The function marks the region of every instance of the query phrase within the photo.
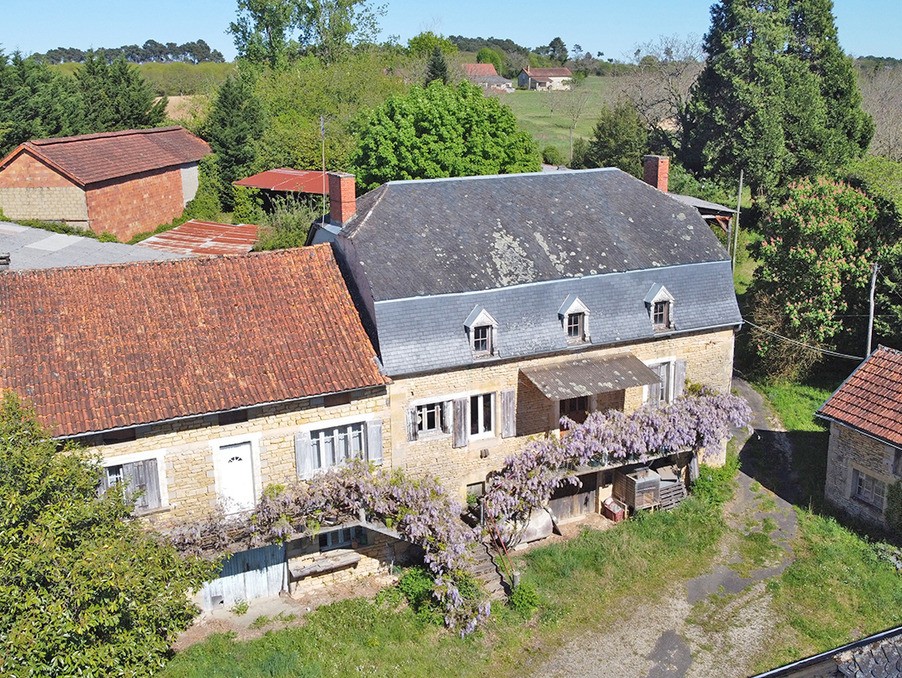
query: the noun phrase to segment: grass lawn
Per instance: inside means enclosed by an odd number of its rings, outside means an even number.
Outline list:
[[[565,160],[569,159],[569,130],[571,122],[561,108],[555,102],[561,94],[567,97],[568,93],[560,93],[518,90],[511,94],[502,96],[501,101],[510,106],[521,126],[535,138],[541,150],[550,144],[557,147],[562,153]],[[574,131],[574,140],[580,137],[587,138],[591,137],[600,109],[610,90],[611,78],[595,76],[588,76],[575,94],[588,93],[589,100]],[[555,110],[551,111],[554,104]]]
[[[517,560],[524,580],[535,587],[542,605],[531,619],[497,603],[486,628],[465,639],[418,618],[409,608],[388,601],[350,600],[323,607],[306,616],[303,626],[270,632],[258,639],[240,643],[225,635],[216,636],[177,655],[161,675],[182,677],[253,676],[430,676],[515,675],[526,660],[534,662],[560,646],[576,630],[600,626],[620,613],[619,598],[628,595],[632,601],[665,594],[661,587],[644,586],[647,581],[681,581],[706,570],[725,528],[719,503],[729,497],[732,482],[730,473],[713,473],[708,476],[708,487],[673,511],[653,513],[606,531],[588,530],[569,542],[536,548]]]

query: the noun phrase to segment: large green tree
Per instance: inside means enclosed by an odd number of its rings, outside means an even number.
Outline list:
[[[11,676],[150,675],[161,667],[177,634],[188,626],[196,612],[187,595],[213,573],[210,564],[181,557],[174,548],[130,517],[131,507],[118,487],[99,497],[100,467],[74,448],[59,449],[15,395],[7,392],[0,396],[0,571],[0,672]]]
[[[456,86],[447,86],[434,82],[424,88],[414,86],[407,95],[393,97],[373,112],[360,131],[359,143],[351,161],[361,186],[370,189],[390,180],[465,176],[539,171],[541,161],[535,142],[528,134],[520,129],[512,112],[495,98],[486,98],[479,88],[464,82]]]
[[[82,125],[86,131],[99,132],[152,127],[160,124],[165,118],[167,102],[166,96],[156,100],[154,92],[135,66],[130,64],[121,56],[110,63],[104,55],[88,52],[83,63],[75,74],[78,89],[84,103]]]
[[[637,177],[642,177],[642,158],[648,151],[648,131],[634,106],[623,99],[612,107],[606,105],[602,108],[591,139],[584,155],[581,159],[581,165],[585,167],[617,167]]]
[[[755,193],[766,193],[792,179],[819,173],[828,173],[865,151],[873,132],[873,124],[860,107],[861,98],[849,58],[842,53],[837,41],[831,0],[720,0],[711,10],[712,24],[703,44],[707,59],[687,108],[681,162],[696,173],[734,182],[742,169]]]

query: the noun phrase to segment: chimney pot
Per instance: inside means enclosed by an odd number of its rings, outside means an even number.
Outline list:
[[[340,172],[328,172],[329,201],[330,205],[329,220],[333,225],[340,226],[348,222],[356,212],[356,184],[354,175]]]
[[[647,155],[643,157],[644,175],[644,181],[661,191],[666,193],[668,191],[669,173],[670,158],[668,156],[654,155]]]

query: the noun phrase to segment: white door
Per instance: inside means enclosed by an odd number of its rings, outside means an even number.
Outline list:
[[[243,442],[237,444],[225,445],[219,448],[217,453],[216,464],[218,470],[219,482],[218,492],[226,513],[234,513],[254,508],[255,502],[254,483],[251,442]]]

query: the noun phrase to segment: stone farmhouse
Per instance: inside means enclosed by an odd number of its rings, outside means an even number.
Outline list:
[[[461,66],[467,80],[476,85],[488,91],[495,93],[512,93],[514,90],[511,80],[503,77],[498,74],[493,64],[489,63],[464,63]]]
[[[828,449],[825,494],[828,501],[849,515],[882,528],[890,527],[887,522],[891,488],[902,483],[902,351],[880,346],[859,366],[818,411],[817,415],[830,422],[830,439]],[[902,513],[902,504],[895,511]]]
[[[98,233],[110,233],[121,240],[128,240],[139,233],[150,231],[182,214],[185,206],[195,196],[198,186],[198,161],[211,152],[207,143],[180,127],[167,127],[27,141],[0,161],[0,209],[9,219],[57,221]]]
[[[487,475],[534,436],[559,435],[562,415],[581,422],[591,411],[615,408],[629,413],[650,399],[669,401],[681,393],[687,380],[726,392],[730,390],[734,334],[741,323],[727,254],[696,210],[615,168],[554,173],[390,182],[361,197],[351,209],[347,203],[354,192],[344,183],[347,198],[329,193],[344,209],[328,230],[344,222],[334,241],[337,257],[351,282],[389,383],[392,463],[411,472],[437,475],[459,496],[481,493]],[[593,469],[584,475],[579,497],[562,496],[556,507],[559,518],[594,511],[612,491],[613,469]]]
[[[553,68],[538,68],[526,67],[518,74],[518,86],[523,89],[543,91],[564,90],[570,90],[573,75],[570,69],[565,67]]]

